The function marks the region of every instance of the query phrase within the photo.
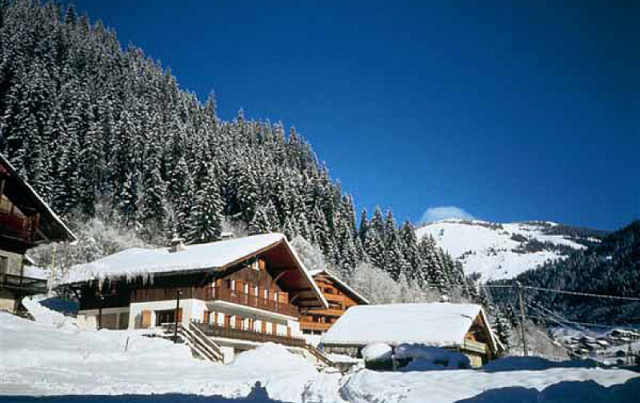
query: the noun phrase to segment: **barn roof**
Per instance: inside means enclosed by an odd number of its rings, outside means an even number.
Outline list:
[[[274,269],[286,270],[295,269],[301,274],[300,279],[305,283],[305,287],[311,292],[322,306],[327,307],[328,303],[300,259],[283,234],[271,233],[203,244],[189,245],[183,250],[172,252],[167,248],[131,248],[89,263],[73,266],[61,284],[74,284],[97,280],[125,278],[148,277],[214,270],[224,270],[253,257],[261,255],[283,262],[281,266]]]
[[[394,346],[405,343],[414,343],[437,347],[450,347],[462,345],[466,335],[475,319],[480,315],[486,321],[481,305],[472,304],[433,303],[409,303],[405,304],[369,305],[355,306],[346,311],[321,339],[320,343],[327,345],[354,345],[361,346],[376,342],[382,342]]]

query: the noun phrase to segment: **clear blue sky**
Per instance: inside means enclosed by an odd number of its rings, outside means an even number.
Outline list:
[[[398,218],[418,221],[429,206],[458,206],[479,218],[497,221],[542,219],[603,229],[615,229],[640,216],[640,2],[535,1],[482,2],[482,8],[467,1],[418,2],[338,1],[189,1],[110,1],[76,0],[77,9],[115,29],[122,44],[133,43],[171,69],[184,89],[195,91],[203,100],[211,89],[216,92],[221,117],[231,119],[242,106],[247,116],[296,126],[347,191],[354,194],[358,208],[392,207]]]

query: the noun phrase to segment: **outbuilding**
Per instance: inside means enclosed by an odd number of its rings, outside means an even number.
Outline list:
[[[413,344],[444,348],[461,352],[468,356],[472,366],[477,367],[499,356],[504,349],[491,329],[484,311],[480,305],[472,304],[438,303],[409,303],[405,304],[369,305],[354,306],[344,313],[322,337],[319,347],[328,353],[345,354],[355,357],[361,357],[362,349],[372,343],[385,343],[394,348],[402,344]]]

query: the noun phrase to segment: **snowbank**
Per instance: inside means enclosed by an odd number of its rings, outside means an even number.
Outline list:
[[[629,380],[640,375],[631,371],[596,368],[556,368],[506,371],[454,370],[422,372],[377,372],[363,369],[350,372],[344,376],[335,371],[318,372],[309,362],[277,345],[267,344],[257,349],[240,354],[232,364],[226,366],[194,359],[186,346],[158,338],[144,337],[140,331],[82,331],[72,326],[57,327],[54,321],[38,323],[0,312],[0,392],[8,403],[24,401],[13,396],[62,396],[49,402],[86,401],[86,395],[98,396],[93,401],[110,403],[160,401],[209,401],[195,396],[219,396],[210,401],[220,401],[219,395],[229,400],[257,393],[256,382],[260,382],[270,397],[252,397],[249,402],[322,402],[326,403],[363,402],[426,402],[451,402],[477,397],[478,401],[512,401],[514,396],[557,397],[560,392],[567,391],[567,401],[593,401],[591,397],[605,396],[607,403],[614,401],[611,397],[632,397],[640,395],[640,378],[625,384]],[[511,368],[524,368],[532,364],[518,364],[515,357],[512,363],[505,361],[502,365]],[[424,350],[406,352],[410,356],[423,356]],[[124,396],[119,400],[109,395],[155,395],[153,396]],[[633,401],[633,398],[621,399],[616,401]],[[82,395],[73,401],[72,395]]]
[[[536,400],[550,389],[555,390],[566,390],[567,394],[550,394],[556,398],[555,402],[597,402],[610,403],[612,400],[588,398],[593,387],[608,399],[612,393],[616,396],[636,396],[632,399],[613,400],[623,402],[637,400],[640,390],[640,377],[622,388],[606,390],[614,385],[622,384],[640,375],[631,371],[577,368],[556,368],[543,371],[521,371],[488,373],[471,369],[421,372],[381,372],[362,370],[350,376],[341,389],[341,394],[344,399],[354,403],[375,402],[448,403],[463,400],[489,402],[537,402],[546,400]],[[521,398],[521,390],[531,389],[529,396],[534,399]],[[581,391],[587,389],[587,399]]]
[[[470,363],[468,357],[461,353],[456,351],[452,351],[440,348],[436,348],[417,344],[402,344],[396,348],[394,358],[399,360],[408,359],[412,360],[409,364],[401,369],[403,371],[417,371],[451,369],[455,369],[470,368]]]
[[[77,327],[76,318],[68,317],[60,313],[47,308],[41,304],[39,302],[38,298],[32,297],[26,297],[22,299],[22,304],[32,316],[36,322],[50,327],[59,328],[69,328],[74,329]]]
[[[258,382],[265,386],[271,398],[287,402],[299,402],[307,384],[319,375],[313,366],[301,357],[293,355],[280,346],[268,345],[239,355],[235,362],[228,366],[193,359],[190,350],[185,345],[172,343],[164,339],[146,337],[139,331],[84,331],[71,327],[55,327],[48,323],[38,323],[0,312],[0,334],[2,338],[0,345],[0,388],[2,395],[102,395],[179,393],[205,395],[218,395],[231,398],[247,396]]]
[[[384,343],[372,343],[362,348],[362,355],[365,361],[377,361],[390,360],[392,357],[392,348],[388,344]]]

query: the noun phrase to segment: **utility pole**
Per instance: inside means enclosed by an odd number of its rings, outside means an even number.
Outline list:
[[[180,325],[178,319],[179,319],[180,303],[180,297],[182,293],[182,289],[178,289],[177,291],[176,306],[175,314],[174,337],[174,343],[178,343],[178,326]]]
[[[523,351],[524,357],[528,357],[528,350],[526,337],[525,326],[525,313],[524,298],[523,294],[524,292],[522,284],[516,280],[515,285],[517,290],[520,308],[520,317],[521,315],[520,322],[521,334],[523,346]]]
[[[104,296],[99,290],[96,294],[96,297],[98,305],[98,320],[97,329],[100,330],[102,329],[102,310],[103,306]]]

